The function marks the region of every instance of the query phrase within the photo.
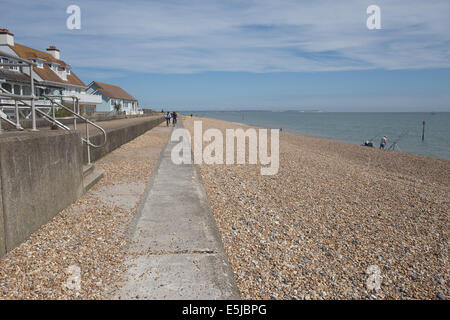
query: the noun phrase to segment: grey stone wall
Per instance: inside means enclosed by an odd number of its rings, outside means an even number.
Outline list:
[[[80,134],[76,132],[55,131],[33,133],[25,132],[15,136],[0,136],[0,166],[1,196],[0,223],[2,227],[0,233],[0,254],[9,251],[20,244],[42,225],[51,219],[59,212],[78,199],[82,192],[82,148]]]

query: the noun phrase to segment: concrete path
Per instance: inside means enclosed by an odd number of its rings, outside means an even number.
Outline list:
[[[128,270],[125,283],[115,294],[115,299],[239,299],[239,295],[217,231],[197,169],[196,165],[174,165],[171,160],[171,150],[176,144],[169,141],[163,150],[154,174],[145,194],[130,232],[132,243],[129,248]]]

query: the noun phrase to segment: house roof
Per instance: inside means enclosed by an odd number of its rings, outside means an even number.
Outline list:
[[[40,59],[45,61],[43,68],[33,67],[34,72],[40,76],[43,80],[53,82],[64,84],[80,86],[86,86],[82,80],[81,80],[71,71],[69,75],[67,75],[67,81],[60,78],[46,63],[54,63],[58,64],[65,67],[71,67],[67,63],[61,60],[54,58],[51,54],[24,46],[17,43],[15,43],[14,46],[8,46],[20,57],[26,59]]]
[[[137,99],[132,96],[126,92],[126,91],[121,88],[117,86],[100,82],[96,81],[91,82],[94,83],[99,87],[98,91],[110,98],[137,101]]]

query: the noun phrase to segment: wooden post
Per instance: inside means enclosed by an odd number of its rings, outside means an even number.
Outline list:
[[[424,141],[424,139],[425,125],[426,124],[425,120],[421,123],[423,124],[422,137],[422,141]]]

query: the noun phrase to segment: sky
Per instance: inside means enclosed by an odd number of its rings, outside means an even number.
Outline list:
[[[53,44],[61,51],[61,59],[72,65],[73,71],[87,84],[94,80],[119,85],[138,99],[141,107],[186,110],[234,110],[265,109],[269,110],[316,109],[330,111],[450,111],[450,1],[446,0],[299,0],[295,1],[271,0],[232,0],[146,1],[142,0],[108,1],[43,0],[39,1],[2,0],[0,12],[0,28],[9,28],[18,43],[42,50]],[[369,30],[366,25],[367,7],[374,4],[380,7],[381,30]],[[81,29],[69,30],[65,24],[70,14],[66,13],[68,5],[78,5],[81,10]]]

